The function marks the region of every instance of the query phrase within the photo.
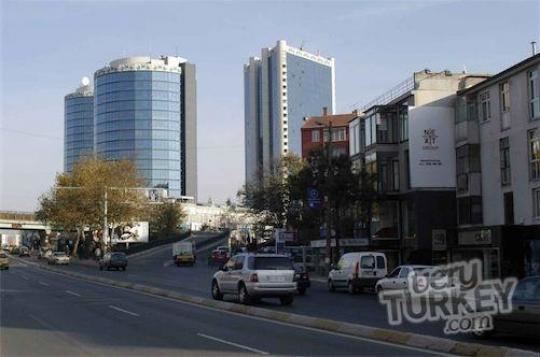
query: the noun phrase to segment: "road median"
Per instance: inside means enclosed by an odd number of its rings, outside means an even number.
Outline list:
[[[152,295],[165,297],[183,302],[234,313],[258,317],[315,329],[344,334],[376,341],[386,342],[409,347],[424,349],[435,352],[467,356],[539,356],[534,352],[525,350],[457,341],[449,339],[362,325],[328,319],[290,313],[285,311],[278,311],[252,306],[240,305],[236,303],[221,301],[200,297],[142,284],[133,283],[94,276],[77,272],[67,271],[37,263],[31,263],[41,269],[62,274],[83,280],[141,292]]]

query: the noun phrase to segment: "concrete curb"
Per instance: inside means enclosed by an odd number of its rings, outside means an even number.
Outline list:
[[[272,310],[222,301],[218,301],[145,285],[132,283],[87,275],[81,273],[65,271],[37,263],[29,262],[28,264],[37,265],[40,269],[62,274],[83,280],[129,289],[194,304],[236,313],[259,317],[271,320],[290,323],[301,326],[327,331],[346,334],[352,336],[417,348],[425,349],[430,351],[467,356],[507,356],[538,357],[539,354],[532,351],[503,347],[456,341],[449,339],[423,335],[338,321]]]

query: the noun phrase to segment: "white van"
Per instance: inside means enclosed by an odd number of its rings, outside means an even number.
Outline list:
[[[348,253],[343,255],[336,266],[329,272],[328,279],[328,289],[333,292],[338,288],[347,288],[350,293],[355,293],[364,288],[374,288],[377,281],[387,275],[387,260],[384,253],[376,252],[357,252],[353,253]]]

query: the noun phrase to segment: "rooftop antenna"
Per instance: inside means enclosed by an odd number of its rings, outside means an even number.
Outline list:
[[[530,41],[532,53],[532,56],[536,55],[536,41],[532,41],[531,43]]]
[[[304,47],[307,42],[308,41],[302,40],[300,47],[300,50],[304,50]]]
[[[467,73],[467,70],[466,65],[463,65],[463,69],[462,73],[465,74]]]

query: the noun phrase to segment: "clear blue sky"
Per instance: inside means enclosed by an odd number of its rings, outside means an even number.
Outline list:
[[[243,127],[243,87],[242,66],[250,56],[259,55],[261,48],[273,46],[278,39],[285,39],[294,47],[304,43],[304,49],[336,58],[336,96],[338,113],[353,110],[353,105],[367,102],[418,70],[424,69],[461,71],[465,65],[469,72],[495,73],[530,55],[530,41],[539,39],[539,1],[364,1],[270,2],[226,1],[204,2],[172,1],[1,1],[1,91],[2,106],[0,128],[0,210],[35,210],[38,196],[53,185],[55,174],[63,168],[63,96],[77,87],[81,77],[92,73],[113,59],[125,56],[175,54],[187,58],[198,66],[198,171],[200,200],[205,201],[210,197],[219,202],[235,195],[244,178]]]

